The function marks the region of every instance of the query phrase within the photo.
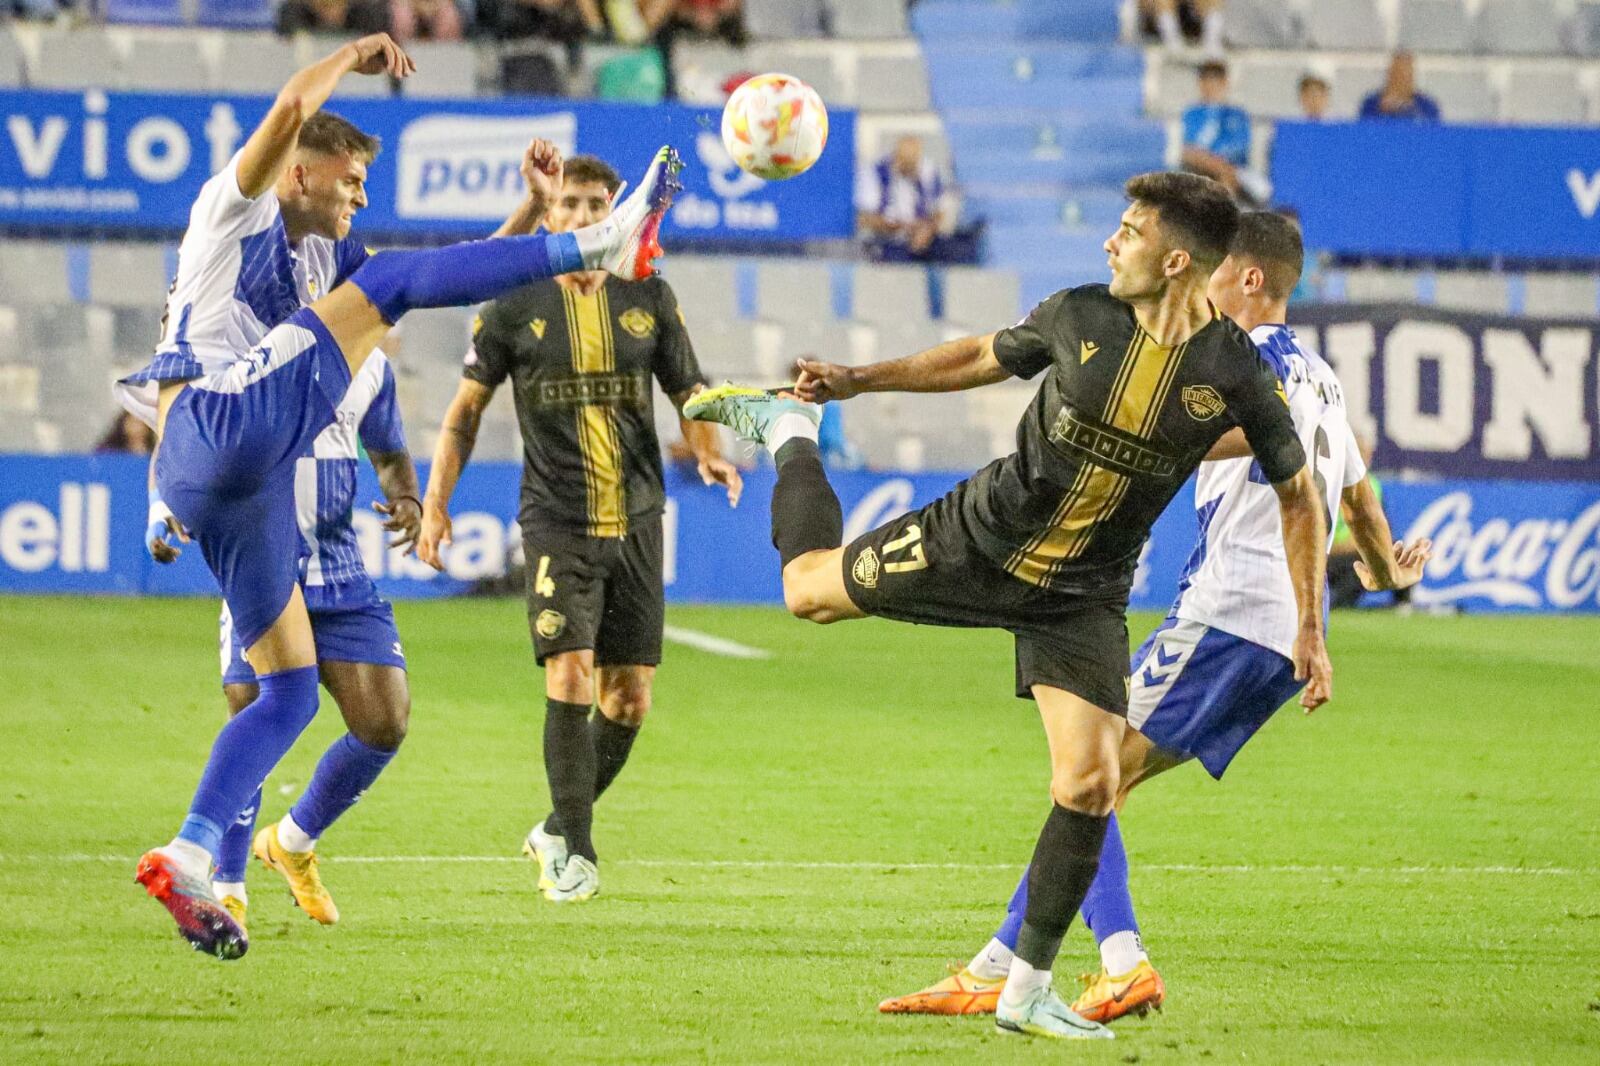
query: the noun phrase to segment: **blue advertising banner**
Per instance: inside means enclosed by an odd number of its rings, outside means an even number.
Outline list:
[[[1370,122],[1362,123],[1281,123],[1276,130],[1271,168],[1276,200],[1298,210],[1310,247],[1342,253],[1382,255],[1499,256],[1538,259],[1600,259],[1600,130],[1515,128]]]
[[[1543,320],[1456,312],[1416,306],[1294,305],[1290,322],[1300,338],[1325,356],[1339,376],[1352,428],[1376,445],[1374,468],[1453,477],[1600,481],[1600,354],[1596,348],[1596,320]]]
[[[1383,499],[1397,536],[1434,538],[1436,553],[1416,598],[1419,603],[1455,603],[1472,610],[1600,611],[1600,486],[1592,482],[1445,481],[1387,483]],[[0,482],[0,592],[216,595],[214,584],[193,548],[170,567],[153,564],[143,548],[145,462],[137,457],[0,457],[7,475]],[[769,542],[771,468],[749,472],[743,505],[732,511],[720,491],[702,485],[692,472],[671,468],[668,474],[669,502],[664,521],[665,571],[670,601],[776,603],[782,601],[777,557]],[[354,519],[368,568],[391,599],[460,594],[522,562],[516,515],[520,467],[512,462],[470,465],[461,480],[453,508],[454,540],[444,575],[385,548],[385,532],[364,503],[379,496],[373,475],[365,468]],[[844,507],[847,540],[948,491],[960,475],[835,472],[831,477]],[[1140,561],[1132,600],[1136,607],[1165,609],[1175,596],[1178,577],[1197,537],[1192,495],[1185,490],[1161,518]]]
[[[738,170],[720,144],[720,111],[682,106],[523,98],[467,100],[335,99],[329,107],[382,139],[384,148],[368,177],[369,206],[357,218],[357,232],[393,239],[485,236],[521,199],[520,157],[531,137],[550,138],[567,154],[591,153],[610,161],[628,180],[637,180],[658,145],[672,143],[686,159],[683,190],[663,228],[664,237],[746,242],[807,240],[853,236],[854,113],[831,111],[829,147],[809,173],[772,184]],[[270,106],[271,98],[88,92],[0,91],[5,134],[0,140],[0,223],[38,230],[100,228],[173,235],[184,228],[200,185],[227,162]]]

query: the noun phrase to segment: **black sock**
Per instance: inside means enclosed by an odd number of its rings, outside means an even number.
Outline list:
[[[596,857],[591,837],[593,804],[595,793],[596,758],[587,720],[590,710],[589,706],[549,699],[544,731],[544,759],[552,802],[569,852],[595,861]]]
[[[596,759],[596,776],[594,794],[596,800],[604,793],[626,763],[640,728],[613,721],[598,710],[590,717],[589,730]],[[544,831],[552,835],[564,836],[557,812],[551,811],[544,820]]]
[[[1028,896],[1023,925],[1019,931],[1015,955],[1037,970],[1050,970],[1071,920],[1081,906],[1097,872],[1109,818],[1084,814],[1057,805],[1053,808],[1039,836],[1029,873]]]
[[[843,534],[842,510],[836,495],[828,482],[815,441],[797,437],[788,441],[779,448],[775,458],[778,474],[772,497],[772,539],[784,566],[797,557],[811,551],[839,547]]]

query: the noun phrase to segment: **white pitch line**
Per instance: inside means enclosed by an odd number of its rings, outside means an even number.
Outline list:
[[[668,640],[712,654],[739,659],[756,660],[771,659],[772,653],[766,650],[753,647],[688,628],[666,625],[663,629],[663,635]]]
[[[1206,874],[1296,874],[1320,876],[1547,876],[1600,877],[1600,869],[1549,867],[1439,865],[1435,866],[1356,866],[1297,864],[1139,864],[1136,869],[1155,872]],[[1018,863],[784,861],[780,860],[713,860],[613,859],[608,864],[646,868],[857,871],[868,872],[915,871],[1018,871]],[[447,864],[520,864],[530,862],[525,857],[504,855],[433,855],[345,856],[333,855],[324,860],[335,865]],[[130,855],[80,854],[20,857],[0,854],[0,864],[42,860],[69,863],[115,863],[135,861]]]

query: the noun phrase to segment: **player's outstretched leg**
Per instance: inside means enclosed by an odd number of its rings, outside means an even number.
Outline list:
[[[246,921],[248,898],[245,882],[248,861],[263,794],[259,787],[249,803],[225,832],[216,859],[216,865],[213,875],[213,888],[216,898],[243,928],[247,928]]]
[[[786,605],[795,616],[821,623],[864,616],[844,588],[842,561],[843,518],[839,501],[828,482],[817,443],[821,406],[805,402],[784,390],[766,390],[729,384],[698,392],[687,401],[682,411],[686,418],[723,424],[740,436],[765,446],[773,456],[778,475],[772,498],[772,539],[780,554]]]

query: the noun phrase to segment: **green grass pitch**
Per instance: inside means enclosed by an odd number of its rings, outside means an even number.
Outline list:
[[[1046,811],[1046,748],[1031,705],[1013,699],[1007,637],[864,622],[820,629],[765,609],[673,608],[670,622],[773,651],[770,661],[739,661],[669,644],[653,715],[624,775],[596,812],[604,891],[593,903],[561,910],[541,901],[517,845],[545,801],[539,746],[543,694],[518,601],[400,604],[416,704],[409,741],[389,774],[324,840],[325,873],[345,920],[325,930],[295,912],[274,876],[252,868],[251,953],[232,965],[193,955],[131,879],[136,855],[174,832],[222,714],[211,602],[0,598],[0,1059],[10,1062],[759,1062],[1012,1061],[1339,1063],[1600,1062],[1600,619],[1335,617],[1335,702],[1308,718],[1288,708],[1263,731],[1220,786],[1188,767],[1139,791],[1123,816],[1144,935],[1170,990],[1164,1014],[1117,1024],[1117,1042],[1067,1045],[999,1037],[987,1020],[878,1016],[875,1002],[933,980],[987,939]],[[280,816],[339,726],[326,697],[318,722],[269,781],[264,816]],[[1081,925],[1070,934],[1056,972],[1063,988],[1096,957]],[[1155,618],[1133,618],[1137,638]]]

